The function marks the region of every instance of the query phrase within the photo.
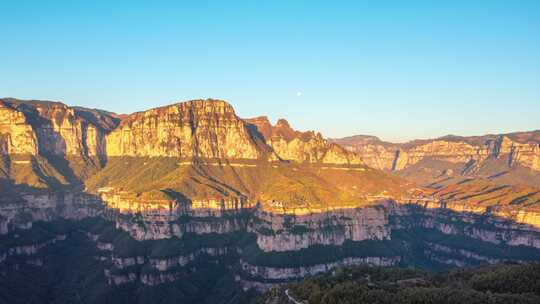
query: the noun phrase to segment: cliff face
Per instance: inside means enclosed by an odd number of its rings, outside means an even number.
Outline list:
[[[348,152],[339,146],[331,143],[324,139],[320,133],[316,133],[312,131],[304,132],[297,131],[291,128],[288,122],[284,119],[280,119],[275,126],[272,126],[267,117],[259,117],[245,120],[254,127],[265,140],[273,149],[281,159],[299,162],[333,164],[362,164],[361,160],[353,154]]]
[[[37,155],[37,153],[67,156],[92,157],[105,154],[105,134],[115,126],[114,118],[91,110],[71,108],[61,103],[51,102],[29,102],[3,98],[0,102],[0,111],[1,115],[0,132],[6,136],[9,149],[8,154],[24,154]]]
[[[419,178],[419,180],[424,181],[443,175],[462,175],[499,177],[499,173],[515,173],[513,176],[516,181],[537,185],[538,179],[528,180],[520,167],[532,171],[527,175],[540,175],[540,155],[540,141],[538,137],[538,131],[498,135],[490,135],[475,137],[464,137],[448,136],[432,140],[418,140],[403,144],[395,144],[383,142],[376,138],[360,136],[338,139],[331,139],[331,141],[341,144],[347,149],[356,153],[368,165],[379,169],[397,171],[411,177],[420,177],[427,174],[428,178]],[[509,178],[504,182],[508,182]]]
[[[116,121],[114,117],[96,110],[90,110],[82,108],[72,108],[58,102],[24,101],[12,99],[1,99],[0,104],[0,150],[3,161],[0,165],[4,178],[13,180],[17,184],[23,184],[33,187],[43,188],[68,186],[81,184],[85,178],[103,166],[106,160],[105,149],[105,138],[107,133],[115,127]]]
[[[249,132],[244,121],[237,117],[232,107],[224,101],[196,100],[137,113],[130,115],[123,119],[119,127],[107,137],[107,156],[163,156],[189,158],[196,157],[226,159],[259,159],[265,157],[263,148]]]
[[[23,154],[36,155],[38,150],[36,134],[34,133],[33,129],[27,122],[24,114],[20,111],[3,102],[0,102],[0,147],[2,154],[12,155],[15,154]]]
[[[79,220],[89,217],[99,216],[103,214],[104,205],[100,199],[92,195],[80,193],[73,193],[56,192],[52,193],[44,193],[22,194],[19,200],[10,202],[5,202],[0,205],[0,235],[5,235],[16,229],[22,229],[24,230],[32,228],[33,224],[37,222],[48,222],[63,219]]]
[[[346,241],[381,240],[388,239],[390,235],[387,210],[379,205],[365,208],[351,209],[344,209],[298,216],[284,215],[261,212],[255,213],[256,220],[251,228],[257,235],[257,244],[260,249],[267,252],[296,251],[318,245],[341,245]]]
[[[107,207],[106,217],[116,223],[117,227],[129,233],[131,237],[137,240],[154,240],[175,238],[182,238],[187,234],[203,235],[214,234],[224,234],[233,233],[245,229],[245,223],[242,222],[241,217],[255,207],[253,203],[247,201],[243,198],[236,198],[232,197],[219,199],[193,200],[184,199],[180,200],[175,198],[164,196],[150,198],[123,191],[118,191],[111,188],[102,190],[100,194],[101,199]]]

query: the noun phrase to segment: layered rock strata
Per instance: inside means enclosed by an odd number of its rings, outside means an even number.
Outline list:
[[[350,209],[345,209],[299,216],[291,215],[274,214],[266,212],[257,212],[251,228],[257,235],[257,244],[260,249],[267,252],[297,251],[316,245],[341,245],[346,241],[381,240],[388,239],[390,235],[387,209],[382,206],[373,206],[364,208]]]
[[[291,128],[288,122],[284,119],[279,119],[275,125],[271,124],[267,117],[259,117],[245,120],[253,126],[266,142],[277,154],[281,159],[299,162],[333,164],[362,164],[361,160],[353,154],[348,152],[338,145],[329,142],[320,135],[322,134],[311,131],[307,132],[300,132]]]
[[[366,257],[360,258],[354,257],[346,258],[342,260],[329,263],[300,267],[285,267],[281,268],[275,267],[255,266],[241,261],[242,270],[255,278],[264,278],[265,280],[288,281],[299,279],[330,271],[335,268],[362,264],[366,264],[376,266],[394,266],[398,264],[400,260],[399,256],[394,257]]]
[[[124,118],[118,127],[107,138],[107,156],[170,156],[186,158],[198,157],[214,159],[258,159],[264,157],[264,153],[258,145],[256,138],[252,137],[244,121],[238,118],[230,105],[223,101],[213,101],[197,100],[150,110],[143,112],[132,114]]]
[[[384,142],[373,136],[356,136],[329,140],[343,146],[350,151],[354,151],[366,164],[374,168],[399,171],[413,166],[423,160],[437,160],[461,165],[461,172],[454,172],[457,174],[462,173],[475,173],[485,164],[487,159],[500,159],[509,168],[517,165],[536,171],[540,171],[540,139],[538,131],[496,135],[490,135],[474,137],[466,137],[448,136],[431,140],[417,140],[402,144],[397,144]]]
[[[23,194],[20,200],[9,203],[4,203],[0,205],[0,235],[7,234],[15,229],[31,229],[34,222],[43,221],[47,222],[62,219],[80,220],[85,218],[98,216],[102,214],[105,206],[101,200],[95,196],[83,193],[57,192],[37,194]]]

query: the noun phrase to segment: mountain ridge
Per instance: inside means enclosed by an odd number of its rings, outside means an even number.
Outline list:
[[[422,140],[416,140],[401,144],[383,142],[368,136],[369,142],[363,135],[338,139],[328,139],[331,141],[342,145],[350,151],[354,152],[365,162],[372,167],[389,171],[393,171],[403,176],[413,177],[417,182],[424,183],[444,176],[451,172],[450,176],[486,177],[506,183],[522,183],[537,187],[540,186],[540,138],[540,130],[525,132],[516,132],[505,134],[492,134],[466,137],[449,135],[434,139]]]

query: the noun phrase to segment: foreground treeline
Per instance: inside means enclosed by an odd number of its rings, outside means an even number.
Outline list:
[[[360,266],[338,269],[317,277],[307,279],[299,283],[291,284],[270,290],[257,302],[262,303],[294,303],[289,296],[297,302],[313,304],[354,303],[438,303],[540,303],[540,262],[526,265],[508,264],[485,266],[477,268],[459,269],[441,273],[429,273],[413,269]]]

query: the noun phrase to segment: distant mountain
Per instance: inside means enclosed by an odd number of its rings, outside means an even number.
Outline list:
[[[540,130],[527,132],[519,132],[506,134],[464,137],[450,135],[430,140],[416,140],[402,144],[394,144],[380,141],[376,137],[360,135],[338,139],[329,139],[330,141],[341,145],[350,151],[354,152],[368,165],[374,168],[396,172],[401,175],[421,183],[428,183],[440,178],[459,176],[487,178],[496,182],[516,184],[526,184],[540,188]]]

